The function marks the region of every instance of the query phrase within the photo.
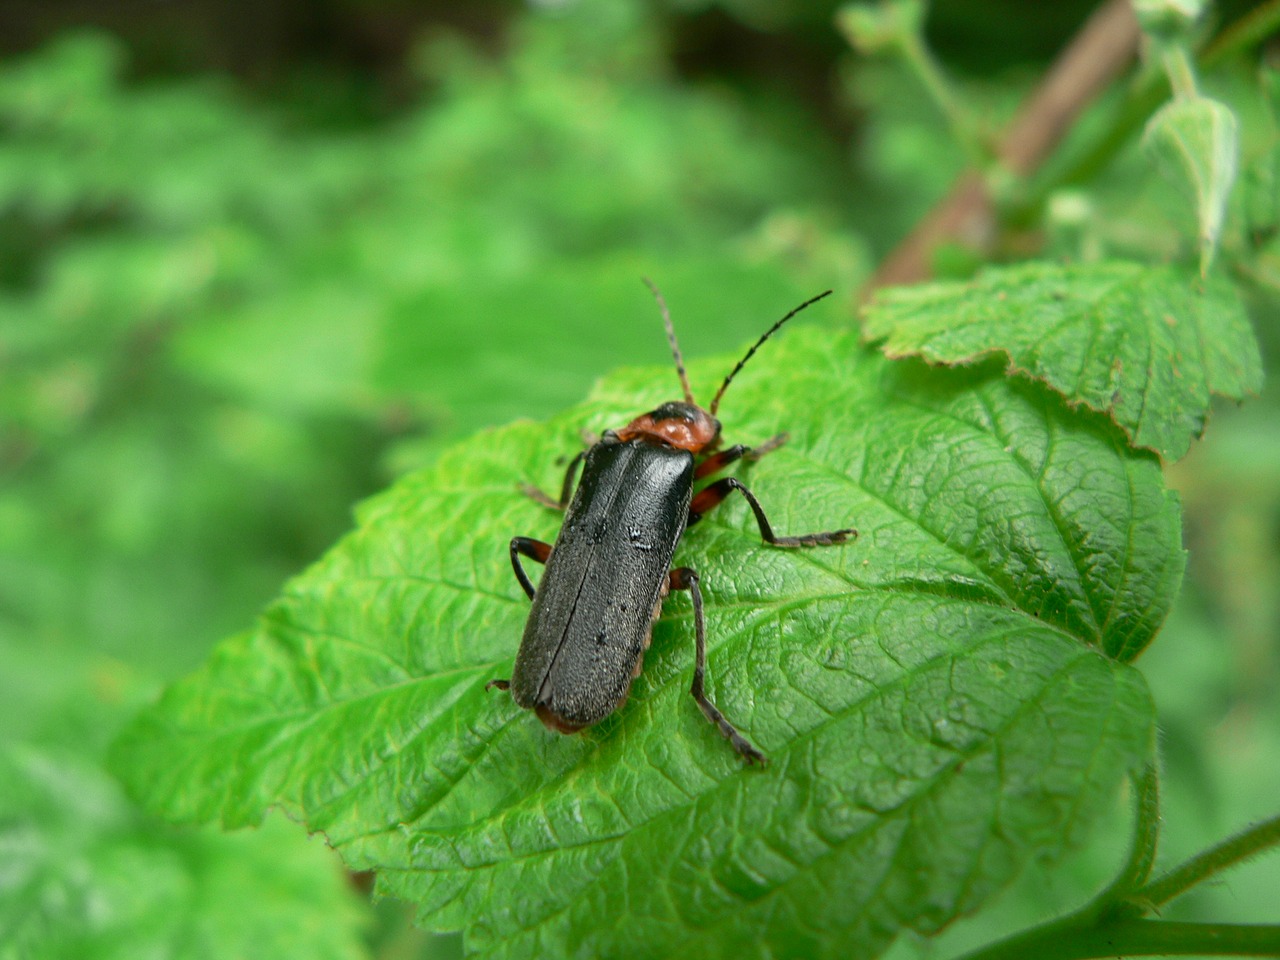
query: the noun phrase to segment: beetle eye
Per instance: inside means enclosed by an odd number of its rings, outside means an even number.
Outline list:
[[[682,421],[691,423],[696,421],[696,414],[687,404],[676,402],[668,402],[651,411],[649,415],[654,422],[677,419]]]

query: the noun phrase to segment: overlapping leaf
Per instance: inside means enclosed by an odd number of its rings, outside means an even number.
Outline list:
[[[211,831],[171,831],[138,813],[104,772],[70,751],[24,746],[0,748],[0,770],[5,796],[0,805],[0,838],[6,860],[0,882],[0,956],[8,960],[107,960],[130,960],[139,956],[274,958],[287,957],[355,960],[366,955],[358,935],[363,917],[334,863],[321,846],[307,844],[295,826],[273,818],[263,830],[231,836]]]
[[[1154,450],[1169,460],[1179,458],[1203,430],[1214,394],[1239,400],[1261,388],[1262,372],[1258,346],[1234,287],[1220,276],[1203,279],[1173,267],[1158,267],[1122,262],[1071,265],[1031,264],[987,271],[968,283],[939,283],[885,290],[867,310],[864,331],[869,340],[885,339],[884,350],[890,357],[919,356],[932,362],[967,363],[998,352],[1008,357],[1010,369],[1044,381],[1069,401],[1110,415],[1137,445]]]
[[[368,954],[360,937],[368,916],[331,854],[281,817],[271,817],[261,829],[230,835],[213,830],[178,829],[145,815],[129,800],[101,764],[102,744],[136,695],[137,678],[114,663],[47,649],[36,652],[0,631],[0,808],[0,960],[135,960],[140,957],[189,958],[233,957],[248,960],[358,960]]]
[[[1128,664],[1159,628],[1182,573],[1178,510],[1151,455],[1133,450],[1103,417],[1070,409],[1036,385],[1008,381],[992,368],[956,371],[889,363],[842,337],[798,330],[757,359],[726,400],[728,438],[756,443],[785,428],[792,442],[745,472],[781,532],[856,524],[862,536],[847,546],[799,552],[765,548],[743,504],[727,504],[690,531],[676,558],[701,572],[707,601],[712,696],[773,760],[767,770],[746,769],[688,698],[692,628],[687,597],[669,598],[642,675],[624,709],[581,736],[555,736],[485,682],[508,674],[528,605],[506,563],[506,540],[515,533],[553,539],[558,518],[516,493],[521,481],[552,487],[580,429],[599,430],[666,397],[670,371],[616,375],[591,402],[547,426],[525,423],[480,435],[363,507],[358,529],[291,585],[253,631],[225,643],[200,672],[175,686],[117,745],[117,767],[151,807],[177,819],[251,823],[277,803],[325,834],[354,867],[379,869],[383,890],[417,902],[425,926],[466,930],[471,949],[495,956],[874,956],[905,928],[929,931],[978,906],[1032,858],[1051,858],[1073,843],[1152,744],[1153,713],[1142,677]],[[694,383],[709,388],[720,365]]]

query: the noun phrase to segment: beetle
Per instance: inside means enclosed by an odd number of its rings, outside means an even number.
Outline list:
[[[517,535],[508,546],[515,577],[533,603],[509,680],[493,679],[485,687],[509,690],[518,706],[532,710],[548,728],[565,734],[579,731],[604,719],[624,703],[651,640],[652,626],[670,589],[690,591],[695,627],[695,665],[690,693],[702,711],[747,763],[765,763],[765,758],[714,705],[705,693],[705,628],[699,576],[691,567],[669,567],[684,531],[736,490],[748,501],[766,545],[795,548],[840,544],[858,533],[852,528],[787,537],[775,535],[758,499],[735,476],[716,480],[695,494],[693,485],[741,459],[752,462],[786,442],[783,433],[754,449],[738,444],[721,450],[721,425],[715,414],[726,389],[760,346],[795,315],[832,292],[827,291],[797,306],[762,335],[726,377],[707,410],[695,403],[667,305],[655,285],[645,279],[659,306],[685,399],[664,403],[601,438],[569,461],[558,500],[533,487],[522,488],[529,497],[566,514],[555,545]],[[523,568],[521,556],[546,566],[536,589]],[[583,476],[569,500],[579,467]]]

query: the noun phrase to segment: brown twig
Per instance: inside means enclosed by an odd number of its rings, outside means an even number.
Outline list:
[[[1065,135],[1080,112],[1129,64],[1137,52],[1140,32],[1129,0],[1107,0],[1091,15],[1020,110],[996,151],[998,163],[1015,176],[1024,177],[1035,171]],[[983,252],[989,251],[996,238],[996,221],[992,198],[983,173],[970,170],[960,176],[947,195],[885,259],[862,292],[864,301],[878,287],[918,282],[930,277],[932,255],[941,243],[953,241]]]

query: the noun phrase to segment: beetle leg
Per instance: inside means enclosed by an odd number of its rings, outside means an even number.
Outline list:
[[[518,556],[523,555],[545,565],[551,554],[552,548],[548,543],[525,537],[513,537],[510,543],[510,554],[515,576],[531,600],[535,594],[535,589],[524,570]],[[509,689],[511,682],[507,679],[494,679],[486,683],[485,688],[486,692],[494,687],[504,691]]]
[[[752,453],[751,448],[741,444],[737,444],[708,457],[697,466],[694,472],[694,479],[701,479],[716,473],[738,460]]]
[[[513,537],[510,543],[510,555],[516,578],[531,600],[535,594],[535,589],[524,570],[519,560],[519,555],[523,555],[545,565],[551,554],[552,548],[550,544],[527,537]]]
[[[576,454],[569,463],[565,474],[559,500],[553,498],[537,487],[527,484],[521,485],[520,491],[544,506],[562,511],[567,508],[573,492],[573,487],[579,467],[587,451],[583,450]]]
[[[778,434],[756,447],[748,449],[743,456],[747,461],[753,463],[779,448],[787,442],[790,435],[784,432]]]
[[[703,606],[698,574],[692,569],[684,566],[669,571],[669,589],[688,590],[691,594],[694,612],[696,645],[695,668],[690,692],[703,713],[710,722],[716,725],[722,735],[729,740],[734,748],[747,763],[767,764],[767,758],[739,733],[705,694],[704,685],[706,658]]]
[[[688,524],[692,525],[704,514],[722,502],[730,492],[737,490],[745,497],[755,516],[764,542],[774,546],[789,547],[802,547],[837,544],[857,535],[857,530],[849,528],[832,531],[785,537],[776,537],[758,500],[740,481],[733,477],[728,477],[711,484],[694,496],[690,504]]]
[[[739,459],[744,459],[751,464],[784,444],[788,438],[787,433],[780,433],[763,444],[754,448],[738,444],[706,458],[695,470],[695,479],[702,479],[718,472]]]

